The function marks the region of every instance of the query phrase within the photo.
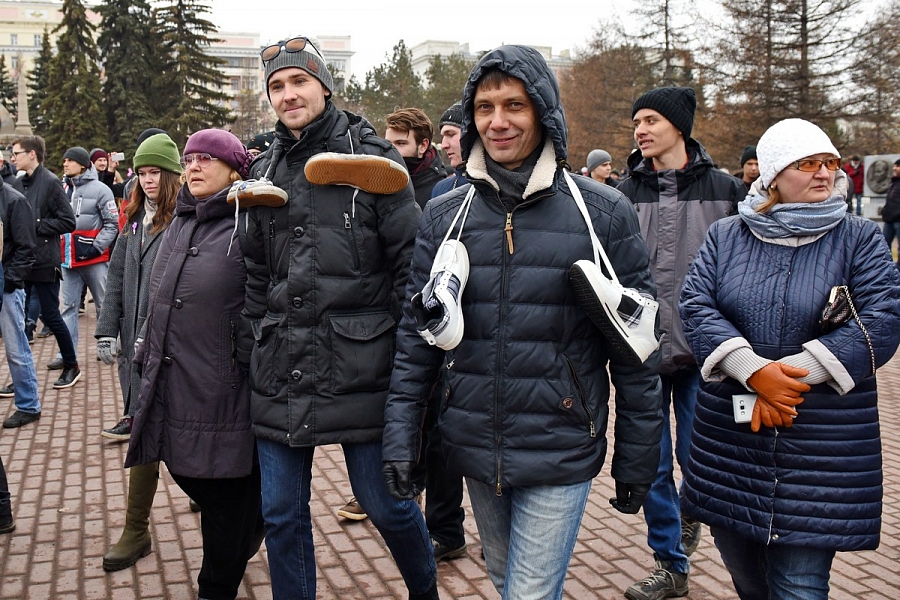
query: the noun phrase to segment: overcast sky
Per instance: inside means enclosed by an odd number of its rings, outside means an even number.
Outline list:
[[[214,0],[209,18],[224,32],[259,32],[262,44],[272,43],[293,35],[351,35],[352,71],[361,81],[367,71],[384,62],[395,44],[402,38],[409,48],[429,39],[469,42],[470,51],[488,50],[504,43],[517,43],[552,47],[554,56],[561,50],[586,46],[601,21],[601,14],[607,15],[603,20],[614,18],[624,22],[631,17],[625,8],[633,3],[628,0],[606,0],[595,3],[584,0],[519,0],[512,2],[481,0],[420,1],[396,0],[386,2],[355,0],[328,0],[313,2],[300,2],[293,0]]]

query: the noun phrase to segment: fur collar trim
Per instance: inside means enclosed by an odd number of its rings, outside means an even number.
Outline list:
[[[534,167],[523,195],[523,200],[540,191],[550,188],[554,184],[557,168],[555,151],[551,140],[548,136],[537,162]],[[466,174],[469,180],[480,180],[488,183],[499,194],[499,184],[488,174],[485,157],[485,150],[480,139],[475,141],[466,166]]]

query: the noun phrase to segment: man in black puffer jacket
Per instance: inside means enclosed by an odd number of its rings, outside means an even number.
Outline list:
[[[883,221],[883,233],[890,249],[895,238],[900,239],[900,158],[893,164],[893,174],[890,186],[886,194],[885,204],[881,214]],[[900,258],[898,258],[898,266],[900,266]]]
[[[538,51],[524,46],[504,46],[487,53],[474,68],[464,88],[462,153],[470,183],[428,202],[419,227],[386,410],[383,447],[385,480],[395,497],[404,498],[415,492],[408,474],[418,456],[423,414],[441,364],[446,362],[445,386],[438,418],[450,469],[465,476],[491,579],[504,598],[559,598],[591,485],[605,461],[611,378],[616,388],[616,420],[612,474],[618,495],[612,504],[623,512],[636,513],[656,473],[661,427],[660,400],[655,353],[641,366],[625,365],[579,305],[567,275],[574,262],[594,256],[589,231],[570,186],[578,186],[594,229],[622,285],[653,295],[655,291],[648,267],[649,260],[632,203],[614,189],[584,177],[566,178],[567,130],[556,78]],[[473,194],[461,235],[458,221],[450,234],[467,248],[470,268],[460,303],[464,328],[461,342],[446,353],[421,338],[409,299],[427,284],[436,254],[469,192]]]
[[[404,291],[420,212],[399,154],[364,118],[337,109],[330,100],[334,82],[323,59],[308,38],[296,37],[262,50],[269,97],[278,118],[275,142],[252,164],[250,178],[265,178],[288,193],[287,205],[276,208],[254,207],[240,229],[248,237],[243,246],[248,278],[244,314],[254,335],[250,360],[251,416],[258,441],[264,514],[273,594],[276,598],[315,598],[316,573],[310,512],[311,466],[316,445],[342,443],[353,493],[387,543],[413,599],[437,599],[436,568],[424,519],[413,501],[399,503],[390,496],[380,476],[384,406],[391,369],[399,301]],[[348,186],[311,184],[305,173],[308,159],[324,152],[380,157],[369,161],[400,172],[407,185],[396,194],[379,195]]]

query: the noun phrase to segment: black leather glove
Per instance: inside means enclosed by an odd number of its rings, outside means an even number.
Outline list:
[[[393,497],[399,500],[408,500],[412,499],[418,495],[419,491],[416,485],[411,483],[411,474],[416,462],[412,461],[385,461],[382,471],[383,478],[388,491]]]
[[[611,505],[617,510],[625,514],[636,514],[640,509],[651,486],[648,484],[633,484],[616,481],[616,497],[609,500]]]

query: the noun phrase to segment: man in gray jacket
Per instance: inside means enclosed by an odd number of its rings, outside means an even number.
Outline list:
[[[96,169],[91,162],[87,151],[81,147],[72,147],[65,152],[63,163],[63,180],[64,188],[76,218],[75,232],[64,238],[66,253],[64,257],[62,289],[62,316],[72,337],[73,345],[77,348],[79,334],[78,311],[82,292],[86,284],[90,290],[99,315],[104,297],[110,249],[118,234],[118,209],[110,189],[99,181]],[[47,365],[51,370],[64,368],[61,356]]]

